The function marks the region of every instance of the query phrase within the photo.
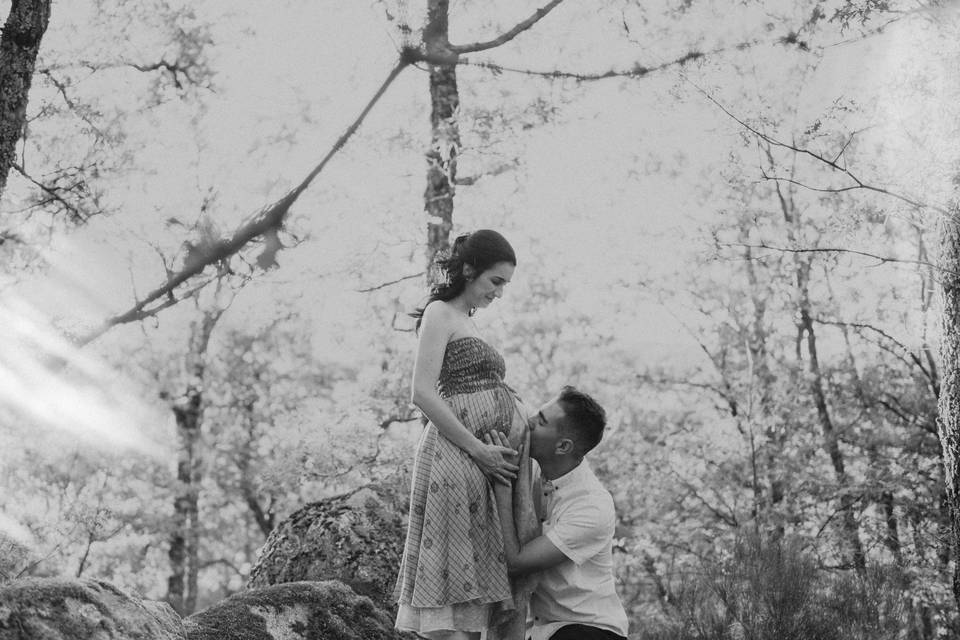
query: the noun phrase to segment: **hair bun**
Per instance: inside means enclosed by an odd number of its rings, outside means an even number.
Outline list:
[[[451,253],[454,257],[459,254],[463,246],[467,241],[471,234],[462,234],[456,237],[452,245],[451,249]]]

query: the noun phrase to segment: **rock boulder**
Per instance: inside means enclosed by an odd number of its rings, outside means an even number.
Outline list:
[[[292,582],[243,591],[185,619],[184,624],[188,640],[395,640],[403,637],[392,630],[392,618],[366,597],[358,595],[347,586],[337,581],[318,582]]]
[[[340,580],[359,594],[368,596],[380,607],[393,611],[392,593],[400,561],[405,534],[405,524],[398,505],[399,496],[390,488],[371,486],[362,488],[349,494],[306,505],[279,524],[269,536],[251,573],[248,586],[252,588],[298,581]]]
[[[23,578],[0,585],[0,640],[185,640],[186,636],[180,618],[168,604],[144,600],[126,593],[107,582],[96,580],[75,580],[55,578]]]

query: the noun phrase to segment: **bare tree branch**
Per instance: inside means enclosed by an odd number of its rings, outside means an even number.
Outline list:
[[[470,186],[474,184],[482,178],[492,176],[497,176],[515,168],[519,163],[519,159],[515,158],[510,162],[502,162],[493,168],[471,176],[458,176],[455,180],[455,186]],[[480,146],[474,146],[473,149],[478,149]]]
[[[827,527],[836,516],[842,513],[846,510],[853,507],[858,502],[862,501],[865,497],[865,493],[859,493],[859,494],[852,496],[852,500],[851,504],[844,506],[843,505],[839,506],[832,511],[822,523],[815,537],[818,538],[823,535],[824,532]]]
[[[459,63],[489,69],[495,73],[508,72],[550,78],[567,78],[582,81],[595,81],[613,78],[641,78],[651,73],[677,66],[681,67],[690,62],[733,51],[742,51],[753,47],[767,45],[778,45],[798,48],[805,51],[811,51],[809,44],[798,35],[815,21],[812,16],[798,28],[788,31],[786,35],[770,39],[756,39],[744,41],[730,46],[719,47],[705,51],[693,50],[673,60],[652,66],[648,66],[638,63],[628,70],[609,70],[602,72],[574,72],[562,70],[544,71],[506,67],[486,61],[473,62],[465,58],[460,58]],[[451,49],[459,53],[468,51],[452,45]],[[880,33],[883,29],[876,29],[872,33]],[[832,45],[826,45],[817,49],[825,49]]]
[[[395,423],[404,423],[416,421],[421,419],[421,414],[415,411],[411,411],[406,415],[392,415],[385,418],[379,423],[379,427],[383,430],[385,430]]]
[[[177,89],[182,89],[183,85],[180,80],[179,75],[183,76],[192,83],[196,82],[190,74],[189,67],[175,62],[171,63],[161,59],[161,61],[147,65],[132,63],[126,63],[126,65],[142,72],[148,72],[162,70],[169,73],[173,82]]]
[[[813,159],[818,163],[846,176],[854,184],[838,187],[813,187],[790,178],[769,175],[761,168],[762,178],[797,185],[809,190],[822,192],[839,193],[855,190],[865,190],[885,195],[897,199],[918,209],[929,209],[948,216],[948,210],[940,206],[919,200],[913,197],[880,187],[866,183],[849,169],[839,163],[849,140],[833,160],[824,155],[792,143],[785,143],[757,129],[731,112],[712,96],[694,83],[689,81],[701,94],[716,106],[725,114],[757,138],[774,147],[782,148]]]
[[[909,360],[900,358],[904,362],[912,366],[917,366],[925,375],[929,375],[920,356],[899,340],[882,329],[867,323],[851,322],[847,322],[836,320],[829,320],[825,318],[813,318],[817,323],[825,325],[849,327],[859,330],[866,330],[877,334],[895,345],[909,356]]]
[[[14,233],[4,230],[6,231],[0,231],[0,247],[4,244],[9,241],[16,244],[24,245],[26,243],[19,236]]]
[[[107,136],[88,116],[81,107],[77,105],[69,95],[67,91],[67,85],[56,78],[50,69],[43,69],[38,71],[38,75],[43,75],[56,89],[69,109],[81,119],[102,139]]]
[[[727,243],[721,243],[722,246],[738,246],[759,249],[765,249],[782,252],[798,254],[807,253],[845,253],[860,256],[877,260],[880,264],[895,263],[918,265],[930,268],[947,274],[958,275],[958,273],[943,268],[928,262],[921,260],[904,259],[886,256],[882,256],[862,251],[844,248],[830,247],[797,248],[776,246],[763,243],[759,244]]]
[[[241,570],[232,562],[228,559],[224,558],[218,558],[199,563],[199,569],[206,569],[218,565],[222,565],[227,567],[237,574],[242,575]]]
[[[716,404],[718,413],[728,412],[732,418],[740,419],[740,407],[733,390],[725,378],[723,371],[719,371],[723,387],[713,384],[680,379],[675,379],[664,377],[655,377],[648,374],[639,373],[634,376],[645,384],[671,388],[686,387],[691,389],[709,391],[721,400],[723,406]],[[698,340],[700,347],[707,355],[715,366],[718,366],[704,344]]]
[[[372,465],[377,462],[381,453],[381,442],[387,434],[385,425],[382,430],[375,439],[373,452],[365,456],[359,458],[352,464],[344,468],[329,473],[311,472],[306,473],[309,477],[319,479],[333,479],[340,478],[349,474],[364,465]]]
[[[675,66],[682,66],[689,62],[704,58],[706,54],[696,51],[692,51],[674,60],[650,67],[639,64],[628,70],[610,70],[598,73],[589,73],[573,72],[560,70],[546,71],[512,68],[485,61],[473,62],[465,58],[461,59],[459,63],[488,69],[497,74],[507,72],[549,78],[564,78],[582,81],[595,81],[613,78],[641,78],[651,73]],[[723,50],[718,50],[710,53],[716,53]]]
[[[359,293],[367,293],[382,289],[404,281],[424,276],[426,272],[420,272],[418,273],[405,276],[398,279],[370,287],[356,290]]]
[[[175,296],[170,292],[166,298],[160,303],[155,306],[148,309],[143,307],[136,307],[119,316],[114,316],[120,320],[112,324],[123,324],[131,322],[144,320],[155,316],[161,311],[173,306],[182,301],[190,298],[211,283],[218,279],[214,277],[206,280],[184,292],[179,297]],[[94,332],[84,337],[77,341],[80,346],[84,345],[102,335],[102,332],[98,333]]]
[[[521,33],[529,29],[559,5],[564,0],[552,0],[546,5],[538,9],[528,18],[522,21],[508,31],[494,39],[484,42],[479,42],[463,45],[450,45],[450,50],[459,53],[466,53],[480,51],[494,48],[500,46],[513,39]]]
[[[208,244],[201,250],[194,252],[181,270],[169,276],[165,282],[149,293],[128,310],[105,320],[100,327],[78,341],[81,346],[95,339],[115,325],[132,322],[142,318],[145,312],[153,315],[156,311],[146,311],[149,305],[165,296],[172,297],[174,290],[191,278],[201,273],[208,266],[228,258],[238,252],[253,240],[268,233],[277,231],[282,227],[290,208],[337,152],[341,150],[388,88],[409,63],[408,57],[401,57],[374,95],[360,113],[317,166],[307,176],[303,181],[277,202],[259,211],[247,222],[239,227],[230,238],[221,239]],[[164,307],[175,303],[163,302]]]
[[[727,509],[729,513],[722,511],[720,507],[716,507],[700,494],[695,487],[678,473],[674,470],[673,474],[682,485],[686,488],[689,495],[695,498],[717,519],[733,529],[739,529],[739,523],[734,511],[722,498],[716,491],[713,496],[718,499],[723,507]]]
[[[70,216],[73,220],[81,223],[88,221],[92,214],[82,211],[75,205],[69,202],[60,195],[61,188],[43,183],[37,180],[27,173],[19,163],[14,162],[11,167],[24,178],[49,196],[50,198],[47,202],[54,201],[60,204],[69,212]]]

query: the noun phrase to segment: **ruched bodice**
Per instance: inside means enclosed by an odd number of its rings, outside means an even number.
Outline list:
[[[502,386],[505,373],[505,362],[500,354],[479,337],[467,336],[451,340],[447,345],[438,380],[438,391],[441,397],[447,398],[453,395],[478,392]]]

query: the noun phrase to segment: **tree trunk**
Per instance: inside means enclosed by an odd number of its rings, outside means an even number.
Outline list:
[[[254,458],[254,452],[259,440],[256,431],[257,419],[255,413],[256,396],[252,395],[243,403],[243,415],[245,424],[246,438],[237,455],[237,463],[240,474],[240,489],[245,502],[250,509],[264,538],[268,538],[275,525],[275,515],[270,504],[265,510],[257,494],[255,481],[256,473],[253,462]]]
[[[921,272],[921,301],[924,320],[922,324],[923,330],[922,360],[926,363],[926,381],[933,398],[937,405],[937,410],[932,417],[932,421],[936,424],[941,400],[941,377],[935,353],[928,336],[926,319],[932,308],[939,278],[938,270],[931,266]],[[950,507],[946,493],[944,449],[942,435],[938,452],[940,479],[937,486],[938,524],[938,559],[941,570],[944,574],[948,572],[954,546],[951,542],[951,520]],[[931,263],[924,237],[924,229],[918,228],[918,260],[924,263]],[[949,336],[951,331],[944,326],[944,336]],[[957,330],[958,325],[954,324],[953,332]],[[954,259],[956,259],[956,248],[954,248]]]
[[[174,500],[174,530],[171,537],[169,554],[171,573],[168,579],[167,601],[182,617],[192,614],[196,608],[198,574],[199,520],[198,501],[202,472],[201,438],[204,403],[203,394],[204,388],[205,356],[211,333],[222,312],[217,310],[204,312],[203,316],[192,324],[190,341],[186,361],[187,388],[180,401],[173,406],[177,427],[179,449],[177,471],[177,494]]]
[[[753,316],[748,332],[748,348],[751,359],[751,388],[755,390],[756,403],[751,402],[751,419],[756,424],[764,425],[765,438],[766,442],[763,449],[763,461],[767,478],[766,493],[758,501],[756,518],[766,527],[766,533],[774,540],[779,540],[784,536],[785,526],[783,515],[780,511],[785,495],[785,489],[781,463],[786,433],[774,410],[774,375],[770,368],[767,340],[768,334],[766,311],[767,297],[756,271],[752,250],[746,245],[744,257],[753,308]],[[740,241],[749,246],[749,229],[745,223],[741,226]],[[755,487],[755,492],[762,492],[761,487]]]
[[[29,91],[42,37],[48,26],[51,9],[51,0],[13,0],[11,9],[0,37],[0,195],[4,191],[9,171],[15,162],[16,146],[22,135],[26,121],[26,110]]]
[[[458,121],[459,98],[456,73],[456,64],[431,64],[429,76],[431,103],[431,144],[427,156],[427,184],[424,195],[427,218],[427,252],[428,280],[432,285],[434,276],[430,267],[437,252],[449,249],[452,224],[457,159],[460,148],[460,141]],[[449,56],[448,21],[449,0],[428,0],[428,16],[423,38],[428,55]]]
[[[940,394],[938,402],[938,432],[942,447],[944,467],[944,482],[949,513],[954,551],[960,547],[960,507],[958,503],[960,484],[960,217],[960,213],[955,209],[940,222],[940,254],[939,258],[942,304],[942,332],[940,361],[942,369],[940,380]],[[954,563],[953,592],[956,601],[960,606],[960,563]]]
[[[865,554],[860,536],[859,525],[853,510],[856,499],[848,490],[849,480],[846,474],[844,458],[839,446],[839,440],[828,406],[819,362],[809,289],[812,257],[795,253],[795,282],[797,294],[797,356],[802,359],[802,342],[806,344],[809,389],[813,398],[823,439],[823,448],[830,458],[840,495],[841,528],[850,554],[853,567],[861,574],[866,568]],[[787,234],[791,243],[797,245],[800,228],[800,217],[791,193],[785,194],[778,183],[776,189],[784,219],[787,225]]]
[[[847,489],[849,480],[846,474],[844,458],[839,446],[839,440],[827,403],[816,343],[816,338],[809,296],[810,258],[798,258],[796,274],[797,280],[799,316],[798,325],[801,337],[805,336],[808,360],[809,385],[817,412],[823,438],[823,446],[831,461],[840,494],[840,509],[842,517],[842,528],[849,550],[854,568],[859,572],[864,572],[866,565],[865,556],[859,532],[859,526],[853,510],[856,499]]]
[[[893,492],[888,489],[880,489],[872,496],[882,510],[885,530],[882,536],[883,543],[894,558],[895,564],[900,571],[900,578],[903,582],[905,589],[910,583],[910,576],[904,572],[904,560],[899,530],[899,521],[896,511],[897,506]],[[874,420],[871,416],[875,407],[868,398],[858,368],[848,330],[846,325],[840,324],[847,352],[847,360],[853,384],[854,393],[863,411],[862,415],[868,420]],[[875,469],[882,474],[883,470],[877,444],[872,441],[867,441],[865,446],[870,468]],[[831,287],[831,296],[835,297],[833,292]]]

